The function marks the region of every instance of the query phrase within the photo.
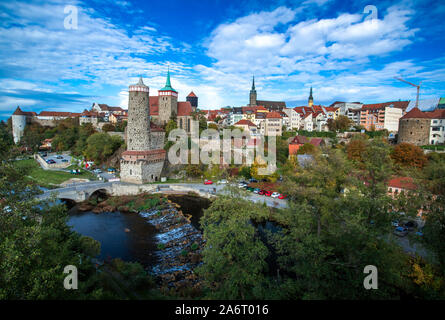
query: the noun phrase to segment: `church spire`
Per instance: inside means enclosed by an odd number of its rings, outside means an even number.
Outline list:
[[[256,90],[255,89],[255,79],[253,74],[252,87],[252,91]]]
[[[308,106],[311,107],[312,107],[313,103],[312,87],[310,87],[310,94],[308,100]]]
[[[166,83],[164,87],[160,90],[163,91],[167,90],[176,92],[177,91],[173,89],[171,85],[170,76],[169,67],[168,65],[168,69]]]

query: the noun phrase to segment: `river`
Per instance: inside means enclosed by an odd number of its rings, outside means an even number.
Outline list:
[[[95,213],[90,211],[79,212],[76,205],[69,212],[69,216],[68,225],[72,226],[73,230],[85,236],[89,236],[101,243],[101,252],[98,258],[104,260],[118,258],[128,262],[140,262],[144,267],[149,268],[160,263],[163,256],[159,254],[157,246],[160,242],[169,241],[165,238],[169,233],[163,234],[142,214],[114,212]],[[169,195],[168,198],[174,202],[179,204],[184,214],[192,216],[191,223],[196,229],[199,229],[199,220],[203,214],[203,210],[210,205],[210,200],[198,197],[186,195]]]

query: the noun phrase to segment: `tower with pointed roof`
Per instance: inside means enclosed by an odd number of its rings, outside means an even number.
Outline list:
[[[14,143],[18,143],[23,135],[25,127],[27,122],[26,115],[20,108],[19,105],[12,116],[12,127]]]
[[[128,119],[128,123],[126,131],[127,136],[126,140],[127,146],[127,150],[123,152],[120,164],[121,168],[121,181],[141,184],[148,182],[158,181],[160,177],[166,155],[166,151],[162,149],[152,149],[151,139],[150,122],[149,87],[144,84],[141,76],[138,83],[129,86]]]
[[[193,91],[186,97],[186,101],[190,102],[193,111],[197,111],[196,110],[198,106],[198,98],[194,92]]]
[[[313,105],[313,98],[312,91],[312,87],[310,87],[310,94],[308,100],[308,107],[312,107]]]
[[[249,98],[249,106],[256,106],[257,104],[257,93],[255,87],[255,80],[253,75],[252,82],[252,87],[250,91]]]
[[[164,87],[158,91],[159,99],[158,104],[159,102],[159,119],[158,117],[159,124],[164,125],[172,118],[176,118],[178,111],[178,92],[172,87],[170,77],[170,73],[168,68],[166,83]]]

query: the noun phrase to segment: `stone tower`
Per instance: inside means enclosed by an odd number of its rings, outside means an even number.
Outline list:
[[[198,104],[198,98],[193,91],[186,97],[186,101],[190,102],[190,103],[192,107],[192,111],[195,112],[197,110]]]
[[[150,150],[150,136],[149,91],[149,87],[144,84],[142,78],[140,78],[137,84],[129,86],[128,120],[128,125],[127,134],[129,138],[127,140],[127,150],[131,151],[140,150]]]
[[[171,118],[177,117],[178,107],[178,92],[172,88],[170,80],[170,74],[168,70],[166,83],[164,87],[158,91],[159,99],[159,124],[163,125],[167,123]]]
[[[121,173],[120,175],[121,181],[140,184],[148,182],[158,181],[162,170],[166,155],[165,149],[151,149],[151,143],[149,105],[149,87],[144,84],[141,77],[136,85],[129,85],[128,121],[127,130],[127,151],[123,152],[120,164],[121,168]]]
[[[310,90],[310,94],[308,100],[308,107],[312,107],[313,103],[312,88],[311,86]]]
[[[255,88],[255,84],[254,77],[253,75],[252,85],[252,89],[251,87],[249,98],[249,106],[256,106],[257,104],[257,93]]]
[[[23,135],[24,131],[27,121],[27,116],[20,108],[19,106],[15,111],[12,116],[12,127],[14,143],[17,144],[20,140]]]

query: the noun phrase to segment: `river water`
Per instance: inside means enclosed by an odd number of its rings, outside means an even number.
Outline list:
[[[130,262],[139,262],[145,267],[152,267],[159,264],[163,258],[159,253],[157,247],[159,243],[165,243],[174,239],[178,236],[173,229],[171,232],[161,233],[153,224],[153,219],[149,220],[146,214],[112,212],[98,213],[94,213],[90,211],[84,212],[79,212],[75,206],[69,212],[69,216],[68,225],[72,226],[73,230],[85,236],[89,236],[101,243],[101,252],[98,258],[104,260],[118,258]],[[210,200],[191,196],[169,196],[169,199],[179,204],[183,213],[192,215],[191,221],[194,228],[199,228],[199,220],[203,213],[203,209],[210,205]],[[182,233],[186,231],[187,225],[180,229]]]

